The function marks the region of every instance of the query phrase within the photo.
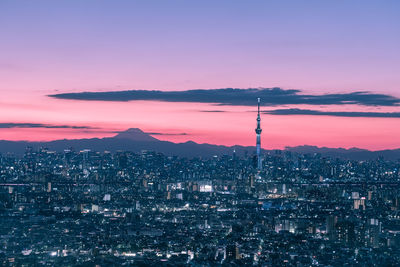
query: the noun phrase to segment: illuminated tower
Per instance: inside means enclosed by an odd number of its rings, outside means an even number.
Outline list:
[[[261,161],[261,141],[260,137],[262,130],[260,126],[261,119],[260,116],[260,98],[258,98],[258,108],[257,123],[257,127],[255,130],[257,138],[256,139],[256,144],[257,162],[257,169],[260,170],[261,170],[262,166]]]

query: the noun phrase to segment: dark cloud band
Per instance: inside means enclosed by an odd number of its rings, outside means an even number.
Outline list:
[[[304,115],[323,116],[327,116],[348,117],[356,117],[379,118],[400,118],[400,112],[355,112],[333,111],[321,111],[305,109],[276,109],[278,110],[263,111],[264,114],[277,115]]]
[[[39,128],[58,129],[98,129],[96,128],[95,128],[87,126],[59,125],[46,124],[36,123],[0,123],[0,129],[11,128]]]
[[[260,88],[240,89],[226,88],[224,89],[193,90],[179,91],[158,91],[136,90],[123,91],[93,92],[67,93],[49,95],[49,97],[60,99],[96,101],[124,101],[145,100],[175,102],[188,102],[211,103],[225,105],[238,105],[251,106],[255,104],[255,100],[259,97],[262,99],[262,103],[269,106],[295,104],[322,105],[340,105],[349,104],[369,106],[400,106],[400,98],[389,95],[367,92],[357,92],[329,94],[316,95],[312,94],[302,94],[302,91],[291,89],[287,90],[279,88]]]

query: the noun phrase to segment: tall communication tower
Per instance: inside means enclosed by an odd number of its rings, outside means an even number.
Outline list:
[[[261,140],[260,136],[262,131],[260,124],[261,120],[260,115],[260,98],[258,98],[258,105],[257,124],[257,128],[255,129],[256,135],[256,144],[257,162],[257,169],[260,170],[262,169],[261,150]]]

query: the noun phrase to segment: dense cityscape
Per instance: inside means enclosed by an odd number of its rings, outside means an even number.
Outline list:
[[[234,1],[130,0],[39,0],[0,0],[0,93],[0,267],[73,266],[103,267],[114,266],[186,266],[193,267],[234,266],[282,267],[400,267],[400,15],[400,0],[325,1],[273,0]]]
[[[116,153],[69,149],[61,153],[42,149],[27,148],[23,158],[4,153],[0,158],[0,217],[0,263],[5,266],[60,265],[98,266],[120,265],[143,266],[159,264],[166,266],[188,265],[193,266],[241,266],[245,265],[266,266],[398,266],[400,262],[400,171],[400,162],[382,160],[356,161],[327,158],[318,154],[298,154],[280,150],[262,155],[262,169],[258,169],[257,155],[237,156],[234,151],[228,156],[204,158],[180,158],[149,151],[138,153],[122,151]]]

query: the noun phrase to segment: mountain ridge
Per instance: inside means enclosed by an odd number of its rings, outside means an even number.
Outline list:
[[[234,151],[239,157],[246,154],[250,155],[254,154],[255,146],[243,146],[237,145],[231,146],[217,145],[204,143],[200,144],[190,140],[182,143],[175,143],[168,141],[163,141],[156,138],[138,128],[132,128],[118,133],[112,137],[77,139],[65,139],[43,142],[17,141],[0,140],[0,153],[13,153],[18,155],[22,155],[28,146],[36,149],[43,147],[60,152],[66,149],[72,148],[76,150],[90,149],[96,151],[109,151],[114,152],[120,150],[139,152],[142,150],[150,150],[162,153],[168,155],[173,155],[187,157],[210,157],[216,155],[231,155]],[[358,160],[367,160],[376,159],[381,157],[391,160],[396,160],[400,159],[400,149],[390,149],[375,151],[357,148],[336,148],[320,147],[307,145],[292,147],[287,147],[282,151],[287,151],[302,154],[313,154],[318,153],[325,157],[340,158]],[[278,150],[269,150],[263,149],[264,153],[273,153]]]

